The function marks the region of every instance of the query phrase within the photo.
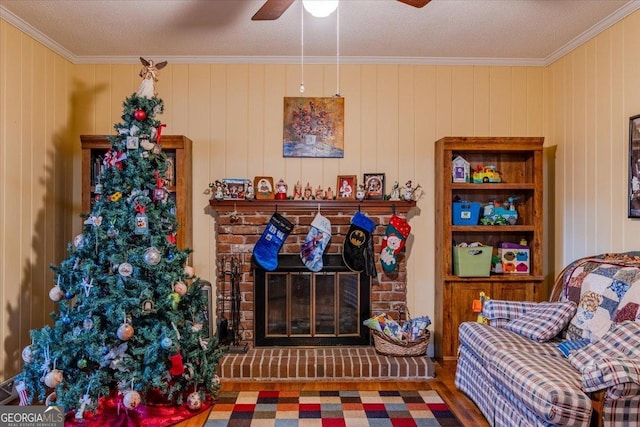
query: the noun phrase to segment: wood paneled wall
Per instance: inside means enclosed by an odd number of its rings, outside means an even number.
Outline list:
[[[169,134],[185,134],[194,141],[193,190],[194,264],[200,277],[214,282],[214,219],[208,212],[207,183],[216,178],[264,175],[333,188],[337,174],[386,173],[388,182],[412,180],[426,190],[410,223],[414,229],[408,245],[409,307],[414,315],[433,314],[433,144],[439,137],[454,135],[485,136],[546,136],[546,146],[556,146],[555,182],[549,184],[547,236],[556,233],[547,253],[555,254],[546,269],[552,275],[573,258],[595,252],[638,249],[639,224],[626,218],[627,147],[628,117],[640,112],[640,49],[640,12],[636,12],[548,67],[342,64],[340,68],[340,90],[345,99],[345,159],[283,159],[282,154],[282,122],[283,96],[299,96],[300,70],[298,65],[260,64],[171,64],[161,72],[158,90],[166,105],[163,121]],[[139,64],[73,65],[0,19],[0,309],[0,380],[14,376],[20,369],[20,350],[29,343],[28,330],[45,324],[52,307],[47,294],[55,279],[48,267],[66,257],[66,245],[80,229],[80,134],[109,134],[120,119],[123,99],[137,89]],[[305,96],[332,96],[337,88],[335,65],[305,65]]]
[[[71,111],[78,106],[74,97],[83,92],[83,88],[75,85],[70,76],[73,65],[0,19],[0,382],[15,375],[21,367],[21,350],[30,343],[29,330],[42,326],[50,320],[49,315],[54,307],[47,294],[55,282],[48,265],[65,256],[66,245],[72,233],[72,216],[77,214],[79,199],[70,197],[73,192],[73,177],[71,173],[77,151],[77,141],[72,133]]]
[[[557,145],[555,166],[554,201],[549,227],[555,229],[554,260],[556,270],[579,257],[606,252],[640,250],[640,221],[627,218],[629,143],[629,117],[640,113],[640,13],[636,12],[600,34],[549,66],[544,73],[546,145]]]

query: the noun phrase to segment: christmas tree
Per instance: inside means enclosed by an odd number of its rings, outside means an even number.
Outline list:
[[[167,62],[155,64],[141,58],[143,65],[140,88],[123,102],[122,122],[115,124],[116,135],[110,137],[111,148],[104,156],[104,167],[97,178],[94,202],[90,213],[84,215],[83,231],[68,246],[68,257],[56,266],[52,266],[55,286],[50,291],[50,298],[57,303],[57,312],[51,314],[54,325],[31,331],[32,344],[23,350],[24,367],[16,382],[22,404],[31,404],[36,398],[49,404],[63,405],[68,415],[78,420],[89,419],[99,413],[105,400],[113,401],[119,412],[126,413],[149,404],[179,405],[193,411],[201,409],[220,388],[216,372],[217,363],[222,355],[205,319],[207,302],[201,283],[187,263],[191,250],[176,247],[177,223],[175,213],[175,202],[169,197],[164,178],[167,168],[167,158],[161,147],[162,124],[155,117],[163,112],[163,102],[155,92],[158,72]]]

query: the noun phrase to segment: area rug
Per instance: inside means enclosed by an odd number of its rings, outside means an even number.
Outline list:
[[[435,390],[426,391],[263,391],[221,392],[216,399],[205,427],[382,427],[461,427],[462,425],[455,417]]]

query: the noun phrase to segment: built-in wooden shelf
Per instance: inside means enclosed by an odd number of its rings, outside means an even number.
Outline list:
[[[219,213],[226,213],[236,211],[239,213],[252,212],[270,212],[305,213],[316,212],[319,208],[322,213],[327,213],[331,214],[342,213],[352,214],[354,212],[359,210],[370,215],[389,214],[396,213],[405,215],[417,205],[415,201],[394,200],[365,200],[361,201],[353,200],[253,200],[249,201],[245,200],[217,200],[211,199],[209,202],[211,208]]]

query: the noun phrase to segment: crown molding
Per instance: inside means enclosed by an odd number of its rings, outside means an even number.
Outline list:
[[[346,57],[340,56],[339,64],[357,64],[428,65],[477,65],[522,66],[546,66],[544,60],[535,58],[479,58],[471,57],[467,58],[459,57],[364,57],[354,56]],[[300,56],[163,56],[161,60],[166,60],[172,64],[300,64]],[[76,58],[74,64],[139,64],[139,56],[84,56]],[[304,56],[304,65],[315,64],[337,64],[336,56]]]
[[[545,65],[549,65],[556,61],[567,54],[588,41],[600,33],[612,26],[640,8],[640,1],[630,1],[610,15],[605,18],[567,43],[550,55],[544,60]]]
[[[77,57],[64,47],[35,28],[10,11],[0,4],[0,18],[6,21],[56,53],[74,64],[77,64]]]

